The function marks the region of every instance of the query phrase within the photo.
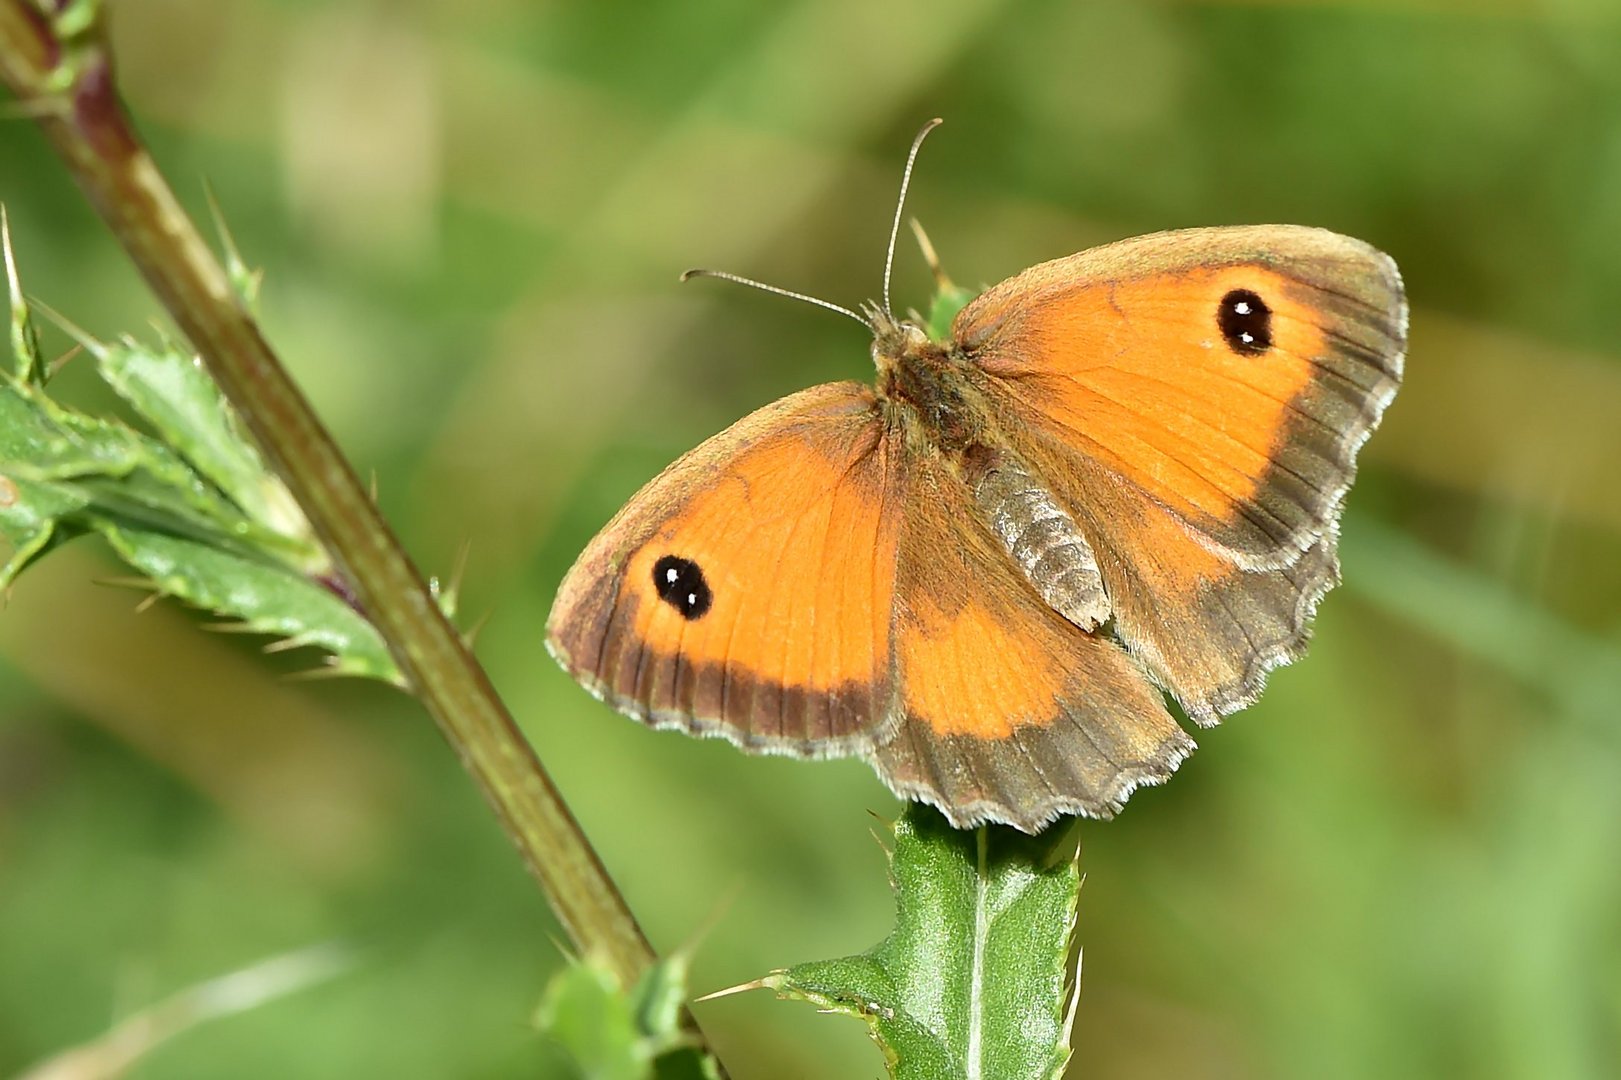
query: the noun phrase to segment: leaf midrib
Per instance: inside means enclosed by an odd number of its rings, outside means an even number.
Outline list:
[[[984,969],[985,963],[985,941],[988,933],[987,840],[987,828],[982,826],[975,833],[976,851],[974,938],[970,979],[970,1007],[966,1071],[968,1080],[978,1080],[982,1077],[981,1062]]]

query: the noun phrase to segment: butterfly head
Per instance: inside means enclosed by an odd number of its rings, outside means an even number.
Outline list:
[[[899,320],[871,306],[868,312],[874,335],[872,353],[878,374],[876,388],[889,416],[931,445],[949,451],[963,451],[983,439],[986,408],[965,376],[961,357],[955,357],[950,346],[930,339],[922,327],[909,320]]]
[[[862,306],[865,320],[873,334],[871,349],[874,362],[882,382],[892,369],[932,350],[939,351],[939,347],[931,343],[923,329],[910,320],[896,319],[890,312],[870,302]]]

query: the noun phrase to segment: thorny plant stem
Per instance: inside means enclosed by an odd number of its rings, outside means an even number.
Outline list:
[[[277,359],[222,268],[176,200],[132,126],[118,99],[98,2],[87,0],[0,0],[0,75],[38,122],[69,170],[188,339],[291,491],[354,590],[360,606],[385,638],[412,691],[421,699],[500,819],[579,952],[603,957],[628,988],[656,957],[617,888],[482,670],[440,608],[336,445]]]

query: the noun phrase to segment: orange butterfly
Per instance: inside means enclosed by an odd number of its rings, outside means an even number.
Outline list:
[[[810,758],[861,754],[898,795],[935,804],[959,828],[1000,821],[1031,833],[1063,814],[1110,817],[1138,785],[1163,782],[1195,746],[1166,710],[1161,687],[1204,727],[1255,700],[1269,670],[1301,655],[1317,601],[1338,581],[1337,523],[1358,452],[1400,384],[1408,310],[1394,261],[1364,243],[1312,227],[1254,226],[1168,232],[1122,241],[1031,268],[983,293],[958,313],[944,342],[889,314],[887,265],[884,309],[867,308],[878,385],[843,382],[806,389],[757,411],[684,456],[638,492],[590,544],[564,580],[547,628],[550,651],[593,694],[649,725],[726,738],[746,750]]]

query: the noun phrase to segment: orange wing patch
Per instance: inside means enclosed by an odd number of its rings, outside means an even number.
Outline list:
[[[625,583],[644,600],[656,595],[655,568],[661,558],[686,559],[701,570],[710,594],[709,609],[701,618],[688,618],[677,603],[638,603],[633,624],[635,637],[656,654],[680,654],[691,661],[731,664],[753,673],[768,673],[783,685],[825,691],[852,680],[870,680],[886,656],[893,570],[883,559],[894,550],[893,527],[882,519],[881,489],[866,459],[877,449],[873,438],[853,440],[838,458],[826,457],[801,437],[789,435],[758,445],[650,537],[626,562]]]
[[[982,740],[1007,739],[1018,726],[1051,724],[1067,678],[1057,655],[1018,635],[1018,629],[1009,626],[1004,613],[996,613],[982,603],[970,602],[949,613],[925,597],[918,597],[900,632],[898,653],[901,670],[911,675],[905,682],[906,715],[925,724],[939,736],[969,735]]]
[[[1229,351],[1218,330],[1215,313],[1226,293],[1245,289],[1281,298],[1284,283],[1270,272],[1228,269],[1191,271],[1171,281],[1133,281],[1083,291],[1026,318],[1017,349],[987,354],[981,365],[990,373],[1014,380],[1011,391],[1074,433],[1090,455],[1190,519],[1230,520],[1256,495],[1283,434],[1293,399],[1310,384],[1313,357],[1324,350],[1323,332],[1301,316],[1300,306],[1274,300],[1274,345],[1264,355],[1246,356]],[[1206,353],[1191,363],[1189,345]],[[1044,361],[1030,366],[1025,357],[1040,357]],[[1189,325],[1195,311],[1205,318]]]
[[[589,546],[562,585],[548,628],[549,642],[567,668],[617,707],[652,724],[723,736],[750,748],[823,756],[867,745],[885,715],[896,544],[895,508],[886,497],[891,468],[870,391],[854,383],[809,389],[761,410],[684,457],[644,488]]]
[[[1354,472],[1354,456],[1397,388],[1405,327],[1405,306],[1392,263],[1365,245],[1320,230],[1272,226],[1165,234],[1122,242],[1034,268],[987,292],[959,315],[953,334],[989,379],[991,396],[1007,403],[1018,420],[1097,462],[1169,510],[1205,543],[1251,569],[1287,566],[1328,530]]]

